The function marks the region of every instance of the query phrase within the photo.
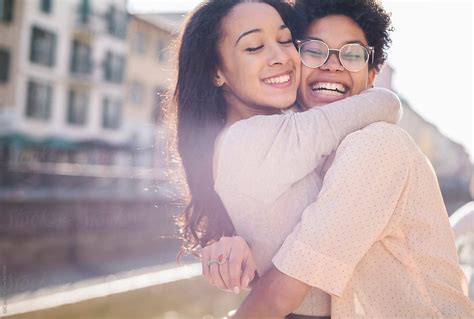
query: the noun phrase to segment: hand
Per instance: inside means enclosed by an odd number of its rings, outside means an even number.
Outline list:
[[[245,240],[238,235],[233,237],[223,237],[217,242],[205,247],[202,251],[202,270],[205,277],[211,284],[222,290],[231,291],[238,294],[242,288],[247,288],[249,284],[255,276],[256,270],[256,266],[250,248]]]

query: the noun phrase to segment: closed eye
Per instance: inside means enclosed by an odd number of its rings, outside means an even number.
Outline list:
[[[281,44],[293,44],[293,40],[291,38],[290,40],[279,42]]]
[[[318,57],[324,56],[324,53],[322,51],[318,50],[312,50],[308,49],[306,50],[305,50],[301,53],[307,54],[311,56]]]
[[[261,46],[255,47],[250,47],[245,49],[245,51],[250,52],[255,52],[263,48],[264,47],[262,44]]]

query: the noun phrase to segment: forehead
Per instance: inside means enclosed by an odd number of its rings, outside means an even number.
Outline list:
[[[283,20],[277,11],[271,6],[265,3],[253,2],[246,2],[236,5],[222,21],[222,30],[226,36],[238,36],[243,32],[253,29],[260,29],[264,30],[267,28],[278,28],[283,24]]]
[[[321,39],[331,46],[339,46],[352,41],[359,41],[367,45],[367,40],[363,31],[359,25],[352,19],[344,15],[330,15],[325,17],[314,20],[306,30],[306,37],[312,38],[313,37]]]

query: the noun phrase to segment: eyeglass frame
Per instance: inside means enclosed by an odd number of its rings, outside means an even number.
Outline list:
[[[367,50],[368,56],[367,60],[365,61],[366,65],[371,58],[371,64],[375,63],[374,62],[375,48],[372,46],[367,46],[360,43],[349,43],[345,44],[339,49],[334,49],[330,48],[328,44],[323,41],[314,39],[306,39],[304,40],[296,39],[294,44],[298,47],[298,52],[301,58],[301,62],[306,66],[314,69],[318,68],[327,63],[331,55],[337,53],[336,55],[340,64],[348,71],[354,73],[359,72],[363,69],[356,71],[351,71],[345,67],[340,58],[340,53],[342,48],[347,45],[351,45],[356,44],[362,47]],[[316,67],[308,66],[303,60],[301,53],[301,46],[308,42],[316,42],[323,43],[328,49],[328,53],[326,58],[323,63]]]

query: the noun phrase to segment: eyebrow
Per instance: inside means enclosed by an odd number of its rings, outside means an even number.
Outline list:
[[[250,34],[257,33],[263,32],[261,31],[263,30],[259,28],[255,28],[255,29],[250,30],[243,33],[239,36],[235,44],[236,46],[240,40],[244,37]],[[279,30],[288,29],[288,27],[284,24],[282,24],[279,28]]]
[[[358,40],[349,40],[351,41],[347,41],[343,43],[343,45],[348,44],[359,44],[363,46],[367,46],[367,44],[364,44],[362,41]],[[321,41],[327,43],[323,40],[319,38],[315,37],[308,36],[310,37],[306,37],[306,39],[312,40],[316,40]]]

